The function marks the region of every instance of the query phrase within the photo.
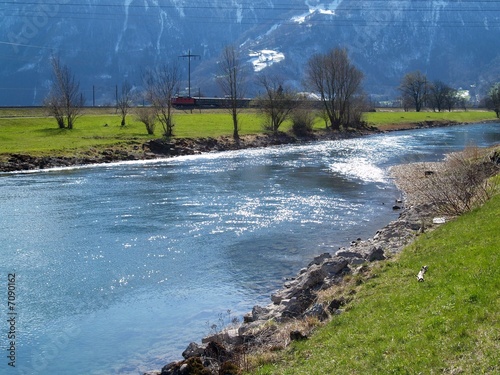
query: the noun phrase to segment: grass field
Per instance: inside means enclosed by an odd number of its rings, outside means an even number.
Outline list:
[[[128,116],[126,127],[120,127],[120,118],[113,108],[89,108],[84,110],[82,117],[78,118],[73,130],[58,129],[55,120],[46,116],[44,108],[0,108],[0,155],[10,153],[27,153],[35,155],[49,154],[54,155],[72,154],[77,150],[84,150],[94,147],[107,147],[118,144],[139,144],[150,138],[160,137],[162,133],[161,126],[157,125],[156,136],[148,136],[144,125],[137,121],[133,115]],[[231,118],[227,112],[220,110],[201,111],[190,112],[176,111],[174,118],[174,133],[175,137],[190,138],[232,136],[232,125]],[[394,126],[401,128],[406,124],[434,120],[450,120],[460,122],[472,122],[495,119],[494,112],[468,111],[464,112],[441,113],[427,112],[416,113],[408,112],[383,112],[367,113],[365,117],[368,123],[381,129],[390,129]],[[263,133],[263,119],[253,110],[245,110],[240,117],[240,135]],[[324,128],[324,121],[318,118],[314,128]],[[281,130],[286,131],[290,129],[290,122],[283,124]]]
[[[366,113],[365,115],[365,119],[370,125],[377,126],[385,126],[395,124],[409,124],[427,121],[453,121],[459,123],[465,123],[478,122],[486,120],[494,120],[496,117],[494,112],[477,110],[470,110],[468,111],[440,112],[404,112],[400,111],[396,112],[392,111],[382,111]]]
[[[404,250],[397,259],[381,263],[373,270],[371,279],[351,278],[346,293],[352,290],[353,301],[348,305],[344,313],[336,317],[307,341],[294,343],[289,350],[275,356],[272,363],[262,365],[253,373],[258,375],[343,374],[500,374],[500,232],[497,227],[500,214],[500,194],[482,207],[457,219],[428,234],[423,235],[412,245]],[[415,276],[422,265],[430,266],[424,283],[418,283]]]

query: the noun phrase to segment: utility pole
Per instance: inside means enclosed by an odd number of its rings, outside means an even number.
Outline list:
[[[188,96],[191,97],[191,60],[192,58],[196,59],[197,58],[201,59],[201,56],[199,55],[195,55],[191,54],[191,51],[189,50],[187,55],[182,55],[178,57],[181,58],[187,58],[188,60]]]

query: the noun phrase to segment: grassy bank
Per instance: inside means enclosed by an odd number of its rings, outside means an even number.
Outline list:
[[[149,139],[158,137],[162,134],[161,127],[157,125],[156,137],[147,135],[144,125],[137,121],[133,115],[129,116],[125,127],[120,127],[120,118],[113,108],[93,108],[85,109],[83,116],[78,119],[73,130],[58,129],[53,118],[45,116],[44,108],[0,108],[0,155],[12,153],[26,153],[34,155],[45,155],[58,156],[69,155],[92,148],[107,147],[115,145],[137,145]],[[230,116],[224,111],[211,110],[211,111],[176,112],[174,132],[176,137],[185,138],[232,136],[232,124]],[[383,130],[389,130],[395,127],[403,128],[411,124],[427,121],[438,121],[447,120],[459,122],[474,122],[494,119],[494,112],[468,111],[466,112],[438,113],[430,112],[413,113],[409,112],[383,112],[367,113],[365,117],[368,123]],[[254,110],[246,110],[241,115],[241,135],[262,133],[262,119]],[[317,119],[315,125],[317,129],[324,128],[324,120]],[[280,130],[289,131],[291,124],[285,123]]]
[[[453,221],[428,234],[423,235],[395,259],[381,263],[373,269],[367,279],[355,276],[347,279],[342,291],[351,300],[343,314],[334,317],[331,322],[306,341],[294,343],[289,350],[272,355],[264,355],[273,363],[261,364],[255,374],[480,374],[500,374],[500,232],[497,227],[500,214],[500,194],[484,206]],[[415,276],[422,265],[429,265],[425,283],[418,283]]]
[[[494,112],[477,110],[472,110],[468,111],[440,112],[406,112],[382,111],[366,113],[365,118],[369,125],[385,128],[390,127],[393,125],[404,126],[409,126],[416,123],[422,123],[428,121],[449,121],[459,123],[468,123],[479,122],[489,120],[495,120],[496,117]]]

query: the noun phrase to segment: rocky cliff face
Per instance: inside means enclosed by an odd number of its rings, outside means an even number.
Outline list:
[[[336,46],[347,46],[353,60],[366,75],[367,92],[390,95],[404,73],[418,68],[430,77],[464,88],[498,79],[500,55],[497,48],[500,32],[499,6],[497,2],[476,1],[354,0],[294,0],[284,3],[277,0],[259,0],[250,2],[241,0],[192,2],[185,0],[124,0],[120,4],[106,0],[91,0],[75,4],[65,0],[61,0],[48,4],[44,2],[27,2],[19,0],[7,3],[0,8],[1,23],[0,28],[0,105],[19,105],[40,104],[47,91],[50,74],[49,57],[55,53],[70,67],[79,80],[88,104],[113,103],[116,88],[126,80],[139,86],[141,82],[141,73],[147,67],[174,60],[180,63],[187,81],[187,60],[178,58],[189,51],[199,56],[200,60],[192,60],[192,88],[208,95],[221,95],[213,81],[219,54],[225,45],[233,44],[239,47],[253,73],[270,70],[290,78],[290,83],[300,87],[304,65],[313,53],[322,52]],[[256,89],[250,85],[248,95],[254,94]]]

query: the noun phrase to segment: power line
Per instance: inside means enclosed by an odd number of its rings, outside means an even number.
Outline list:
[[[230,10],[249,11],[286,11],[290,12],[294,11],[301,12],[311,10],[328,10],[331,8],[319,5],[315,7],[300,6],[296,6],[285,3],[283,4],[275,4],[268,6],[256,5],[252,2],[235,5],[229,5],[211,4],[205,5],[201,4],[191,5],[190,4],[179,6],[166,4],[156,6],[133,4],[126,6],[123,3],[119,4],[94,4],[90,5],[86,3],[59,4],[56,2],[0,2],[0,4],[22,6],[16,9],[10,8],[3,8],[4,11],[7,10],[20,13],[15,16],[26,16],[26,11],[33,13],[40,12],[40,10],[50,11],[50,6],[56,6],[57,12],[63,13],[67,10],[69,15],[72,8],[84,7],[87,9],[109,10],[110,12],[102,13],[92,12],[87,14],[91,16],[98,15],[107,15],[111,14],[116,15],[116,10],[129,10],[137,9],[147,12],[151,9],[172,10],[209,10],[226,11]],[[402,1],[401,4],[392,5],[388,7],[385,1],[373,1],[362,6],[346,4],[338,7],[337,11],[403,11],[408,12],[431,11],[438,9],[441,11],[454,12],[482,11],[483,6],[498,5],[496,8],[487,7],[489,11],[496,11],[500,9],[500,0],[478,1],[467,1],[463,0],[459,3],[449,3],[445,5],[435,6],[427,0],[414,0],[410,3]],[[26,10],[23,6],[28,6],[31,8]]]
[[[23,22],[27,17],[42,17],[77,20],[87,20],[104,21],[137,18],[148,20],[160,17],[165,10],[177,11],[178,14],[169,15],[173,18],[180,18],[187,21],[210,24],[226,24],[228,20],[227,12],[243,12],[238,24],[243,25],[252,25],[257,22],[294,23],[290,19],[296,12],[295,16],[310,16],[315,12],[328,11],[329,7],[319,5],[314,7],[291,5],[287,3],[277,3],[270,5],[256,4],[252,2],[242,2],[236,5],[229,2],[225,4],[206,2],[199,3],[195,5],[187,4],[180,7],[170,4],[152,6],[147,4],[131,4],[127,6],[122,3],[103,4],[71,3],[62,4],[40,0],[36,1],[17,2],[13,1],[0,2],[3,6],[3,17],[17,18]],[[342,4],[335,10],[333,14],[355,13],[370,13],[370,18],[377,17],[379,13],[397,12],[405,14],[411,14],[417,12],[436,12],[440,14],[449,14],[462,13],[466,16],[484,11],[483,6],[490,15],[500,11],[500,0],[485,0],[481,1],[463,0],[458,3],[454,2],[435,7],[429,0],[413,0],[412,2],[402,1],[392,1],[390,8],[385,1],[375,1],[367,2],[360,6],[356,4]],[[455,23],[461,26],[475,25],[475,21],[465,19]],[[310,23],[322,23],[329,24],[329,21],[315,20],[309,20]],[[500,22],[500,17],[491,17],[490,22]],[[261,12],[265,13],[264,17],[260,16],[256,18],[255,12]],[[281,17],[272,16],[277,12],[283,12]],[[79,7],[85,7],[86,12],[77,11]],[[329,20],[335,19],[335,15],[330,15]],[[206,14],[211,10],[215,14]],[[351,22],[363,22],[350,19]],[[221,10],[225,14],[218,14]]]

